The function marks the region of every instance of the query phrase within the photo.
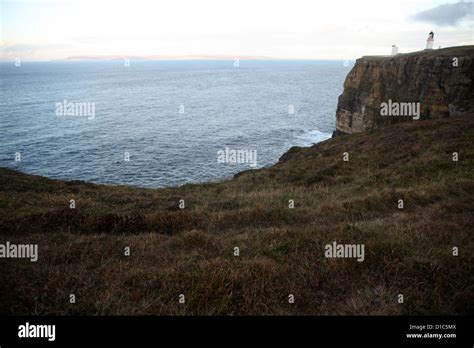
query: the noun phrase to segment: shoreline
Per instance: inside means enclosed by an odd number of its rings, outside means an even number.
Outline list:
[[[81,182],[93,185],[116,186],[123,186],[140,189],[161,189],[177,187],[181,187],[187,185],[201,185],[218,183],[230,180],[241,174],[241,173],[268,168],[278,163],[280,159],[286,155],[293,148],[308,148],[332,138],[329,135],[328,138],[315,142],[310,145],[300,146],[296,145],[292,145],[280,155],[277,159],[270,163],[261,167],[244,169],[233,174],[213,180],[202,181],[198,182],[188,182],[177,185],[173,184],[162,186],[150,187],[152,186],[144,186],[129,184],[97,182],[79,179],[66,179],[58,177],[51,177],[39,174],[24,172],[19,169],[6,166],[0,166],[0,168],[10,169],[23,174],[47,178],[53,180],[57,180],[67,182]],[[315,129],[308,131],[303,131],[310,133],[316,131],[322,134],[332,134]]]

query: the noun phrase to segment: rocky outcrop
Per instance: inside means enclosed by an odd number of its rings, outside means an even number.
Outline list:
[[[411,114],[407,115],[382,115],[383,103],[399,104],[404,103],[419,103],[419,119],[433,119],[474,114],[474,46],[462,46],[428,51],[424,51],[387,57],[381,56],[368,56],[359,58],[345,80],[343,93],[339,98],[336,116],[336,129],[334,136],[350,133],[356,133],[380,128],[392,123],[408,121],[413,122],[417,117]]]

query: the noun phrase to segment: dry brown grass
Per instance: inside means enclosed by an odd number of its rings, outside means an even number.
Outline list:
[[[36,264],[25,260],[0,260],[0,314],[208,314],[212,315],[285,314],[459,314],[474,312],[473,252],[474,162],[474,119],[459,118],[397,125],[377,132],[339,137],[305,149],[293,148],[272,168],[245,172],[228,181],[155,190],[55,181],[0,168],[0,218],[1,242],[39,243],[39,260]],[[364,262],[348,259],[325,259],[323,246],[335,240],[339,243],[364,243],[366,253]],[[453,151],[460,152],[460,161],[456,163],[450,159]],[[460,247],[460,256],[454,257],[450,251],[454,245]],[[405,210],[396,209],[399,198],[405,199]],[[346,151],[350,153],[350,162],[343,162],[341,154]],[[131,246],[131,257],[123,256],[124,246]],[[178,303],[178,294],[186,294],[186,304]],[[76,199],[77,209],[68,209],[70,199]],[[186,209],[178,209],[179,199],[186,199]],[[68,303],[71,292],[77,296],[77,304]],[[397,304],[397,294],[404,294],[405,304]],[[288,209],[288,199],[295,199],[295,209]],[[288,304],[289,293],[295,294],[295,304]],[[232,255],[235,246],[240,247],[240,257]]]

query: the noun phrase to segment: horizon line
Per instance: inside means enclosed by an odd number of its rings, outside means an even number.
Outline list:
[[[24,62],[64,62],[87,61],[123,61],[127,60],[144,61],[237,61],[314,61],[355,61],[366,56],[364,55],[357,57],[318,58],[314,57],[282,57],[251,55],[243,55],[211,54],[198,54],[176,55],[126,55],[115,54],[111,55],[76,55],[53,59],[49,58],[42,59],[28,58],[23,59],[20,57],[2,57],[0,54],[0,63],[15,63],[17,59]],[[449,46],[441,48],[433,49],[433,51],[459,47],[468,47],[474,45],[460,45],[456,46]],[[398,55],[409,54],[424,51],[423,49],[406,52],[399,52]],[[385,55],[368,55],[378,57],[390,57],[390,53]]]
[[[124,61],[128,59],[132,61],[150,62],[157,61],[234,61],[237,59],[240,61],[343,61],[355,62],[358,58],[340,59],[342,58],[295,58],[291,57],[287,58],[269,57],[247,57],[243,58],[239,57],[208,57],[210,58],[202,57],[171,57],[153,58],[131,57],[125,56],[122,58],[96,57],[98,58],[88,57],[76,58],[72,59],[68,58],[58,59],[20,59],[21,62],[37,63],[56,62],[62,62],[66,63],[71,62],[113,62]],[[15,59],[10,58],[6,59],[0,58],[0,63],[15,63]]]

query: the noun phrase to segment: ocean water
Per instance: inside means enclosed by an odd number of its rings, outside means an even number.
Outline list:
[[[18,67],[11,63],[0,63],[1,91],[0,110],[0,166],[12,168],[27,173],[68,180],[83,180],[97,183],[122,184],[145,187],[159,187],[222,180],[244,170],[272,165],[292,146],[307,146],[329,138],[335,127],[335,113],[338,97],[341,93],[344,79],[350,68],[337,61],[240,61],[237,68],[232,61],[131,61],[129,67],[121,61],[103,62],[24,62]],[[227,154],[240,150],[256,155],[256,161],[245,160],[240,163],[221,163],[218,153],[227,149]],[[72,103],[87,103],[89,113],[85,115]],[[65,105],[70,114],[62,112],[58,104]]]

